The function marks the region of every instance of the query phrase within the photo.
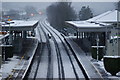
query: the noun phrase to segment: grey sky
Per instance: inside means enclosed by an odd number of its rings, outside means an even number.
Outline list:
[[[79,3],[75,2],[72,4],[76,11],[80,11],[81,7],[84,6],[89,6],[95,15],[96,15],[100,14],[109,10],[113,10],[116,9],[116,2],[86,2],[82,3],[84,2]]]
[[[96,15],[97,15],[109,10],[114,10],[115,8],[115,4],[117,3],[113,2],[73,2],[72,4],[72,8],[73,6],[74,8],[77,12],[80,11],[81,7],[84,6],[88,6],[89,4],[89,6],[92,10],[95,16]],[[1,8],[6,9],[24,9],[24,7],[29,5],[30,6],[35,6],[33,7],[37,8],[37,10],[45,10],[46,8],[47,7],[53,3],[54,2],[18,2],[20,3],[16,2],[4,2],[2,3],[3,7]]]
[[[120,0],[0,0],[3,2],[51,2],[62,1],[66,1],[79,2],[118,2]]]
[[[54,2],[3,2],[2,4],[4,10],[4,8],[7,9],[24,9],[25,6],[32,6],[36,8],[37,9],[47,9],[45,8]]]

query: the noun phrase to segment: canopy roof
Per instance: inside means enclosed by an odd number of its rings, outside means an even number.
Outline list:
[[[119,12],[116,10],[112,11],[108,11],[102,14],[92,18],[86,21],[95,22],[101,22],[110,23],[114,23],[118,22],[118,17],[119,19],[119,23],[120,21],[120,12]],[[119,13],[119,17],[118,15]]]
[[[66,21],[66,23],[70,24],[78,28],[99,28],[104,27],[108,25],[110,24],[100,23],[102,24],[98,23],[92,23],[85,21]]]
[[[9,21],[10,24],[2,24],[2,30],[9,30],[22,31],[27,30],[25,31],[33,29],[37,26],[38,22],[39,21],[34,20],[32,21],[18,20],[12,20],[14,21]]]
[[[79,29],[79,31],[84,32],[105,32],[106,31],[105,27],[106,29],[106,25],[107,27],[111,25],[104,23],[92,23],[85,21],[66,21],[66,24],[75,28]]]
[[[119,12],[116,10],[112,11],[108,11],[102,14],[97,16],[85,21],[66,21],[66,24],[70,25],[80,30],[80,31],[91,32],[105,32],[106,30],[106,26],[108,31],[109,31],[111,27],[110,25],[112,24],[106,24],[109,23],[117,23],[118,21],[118,19],[119,19],[120,19],[120,17],[119,17],[118,17],[118,13],[119,15],[120,16],[120,12]],[[120,20],[119,20],[119,23],[120,21]]]

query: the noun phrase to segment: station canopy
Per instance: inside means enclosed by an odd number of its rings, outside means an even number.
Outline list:
[[[2,30],[8,30],[8,31],[10,30],[13,31],[11,30],[16,31],[25,31],[33,29],[38,25],[38,21],[36,20],[27,21],[23,20],[12,20],[14,21],[9,21],[6,23],[2,23]]]
[[[70,24],[77,27],[78,28],[101,28],[108,25],[110,24],[102,23],[91,23],[87,21],[66,21],[66,23]]]
[[[91,23],[87,21],[66,21],[66,23],[67,25],[72,27],[76,29],[77,30],[79,30],[79,32],[105,32],[106,30],[106,26],[110,26],[110,24],[102,23]]]
[[[115,23],[120,22],[120,12],[116,10],[112,10],[114,11],[108,11],[102,14],[92,18],[86,21],[93,22],[98,22],[111,23]]]
[[[108,11],[104,13],[94,17],[85,21],[66,21],[66,24],[70,26],[74,27],[78,30],[79,28],[79,31],[86,32],[106,32],[106,27],[108,31],[109,31],[112,26],[110,26],[112,25],[107,23],[117,23],[118,21],[118,12],[120,15],[120,12],[119,12],[116,10],[113,11]]]

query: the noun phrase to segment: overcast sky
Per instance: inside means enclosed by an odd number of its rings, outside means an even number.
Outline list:
[[[73,1],[72,6],[77,12],[80,11],[81,7],[84,6],[89,6],[94,14],[95,15],[96,15],[100,14],[109,10],[114,10],[116,6],[115,7],[116,2],[74,2]],[[45,12],[46,7],[47,7],[53,3],[54,2],[2,2],[2,8],[5,9],[15,9],[19,10],[20,9],[24,9],[24,7],[30,5],[28,6],[33,6],[38,10],[44,10]]]
[[[0,0],[0,1],[5,2],[51,2],[62,1],[66,1],[79,2],[118,2],[120,0]]]
[[[46,7],[47,7],[53,3],[54,2],[4,2],[2,3],[3,9],[23,9],[27,6],[32,6],[36,8],[37,10],[42,9],[46,9]]]
[[[89,6],[94,14],[97,15],[105,12],[111,10],[115,10],[116,8],[116,2],[83,2],[79,3],[75,2],[72,4],[73,6],[76,10],[76,11],[80,11],[81,7],[84,6]]]

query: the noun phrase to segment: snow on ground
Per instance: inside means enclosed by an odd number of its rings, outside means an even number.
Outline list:
[[[104,67],[103,60],[97,62],[97,60],[91,60],[91,61],[99,71],[104,78],[111,79],[120,79],[120,72],[116,74],[118,75],[117,76],[113,76],[108,72],[106,71]]]
[[[115,80],[113,79],[118,80],[120,80],[120,73],[119,71],[116,75],[118,76],[113,76],[108,72],[107,72],[104,67],[103,58],[101,61],[97,61],[97,60],[92,58],[91,55],[87,55],[88,59],[92,62],[90,63],[94,63],[93,64],[98,70],[102,76],[103,77],[108,79],[109,80]],[[76,36],[71,36],[73,35],[69,36],[69,38],[74,38],[75,40]],[[92,53],[87,53],[90,54]]]
[[[9,58],[9,60],[7,61],[4,62],[6,63],[3,63],[0,70],[2,73],[2,78],[5,78],[12,74],[13,69],[17,68],[15,67],[18,66],[19,61],[20,63],[20,58],[19,60],[18,56],[13,56],[13,58]],[[19,66],[19,68],[20,68],[20,67]]]
[[[120,72],[116,74],[118,75],[117,76],[113,76],[108,72],[106,71],[104,66],[103,59],[100,61],[96,61],[98,60],[94,59],[89,55],[87,55],[88,59],[92,62],[90,63],[94,63],[93,64],[98,70],[103,78],[105,78],[109,80],[114,80],[114,79],[118,80],[119,79],[120,80]]]

